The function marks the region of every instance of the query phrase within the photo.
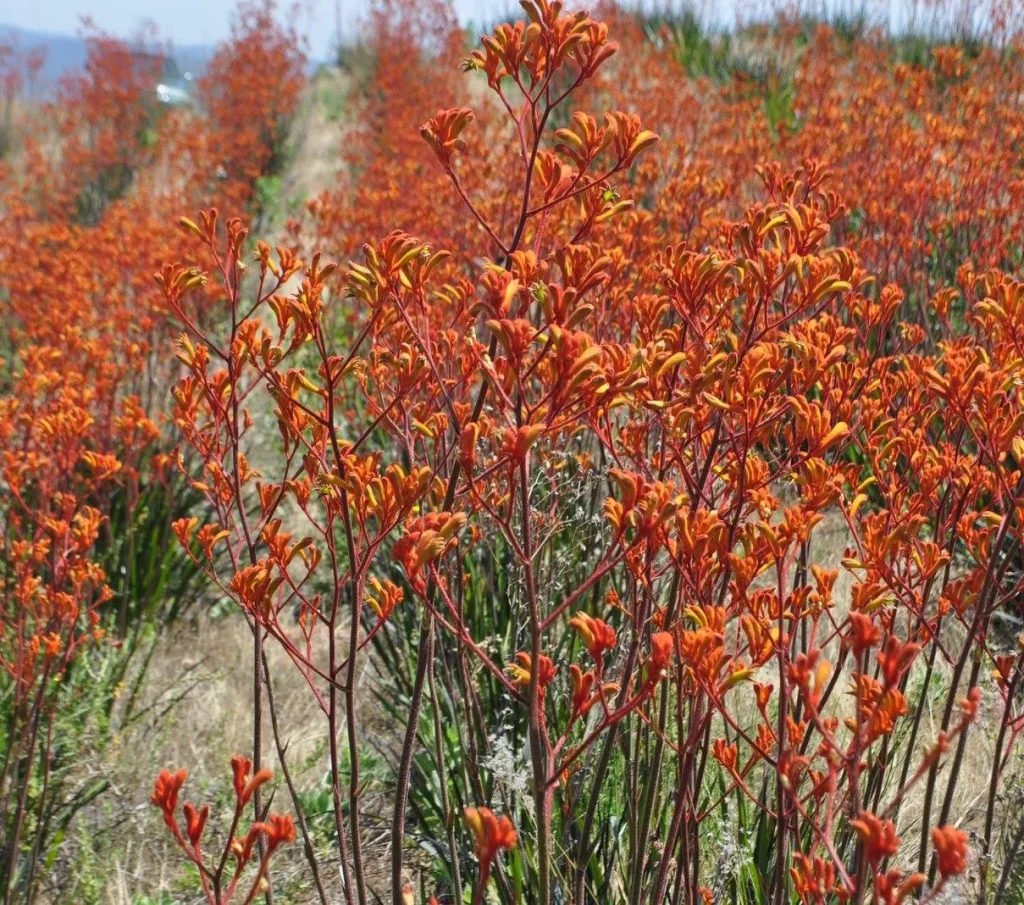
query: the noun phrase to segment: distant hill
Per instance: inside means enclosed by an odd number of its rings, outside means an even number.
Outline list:
[[[86,42],[79,37],[28,30],[0,23],[0,42],[14,38],[21,49],[26,50],[38,47],[46,49],[45,61],[40,76],[41,86],[44,90],[51,87],[67,72],[83,67],[86,57]],[[198,45],[171,45],[171,54],[182,72],[190,72],[195,76],[201,75],[213,53],[213,47]]]

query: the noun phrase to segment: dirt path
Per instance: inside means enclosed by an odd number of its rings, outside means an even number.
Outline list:
[[[292,124],[286,146],[284,171],[276,178],[274,201],[254,225],[254,233],[273,244],[284,238],[284,224],[291,217],[302,218],[306,202],[335,187],[343,166],[341,147],[345,132],[346,110],[352,78],[337,68],[322,67],[313,77],[305,90],[300,108]]]

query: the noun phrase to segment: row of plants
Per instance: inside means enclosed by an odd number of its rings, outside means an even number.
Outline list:
[[[254,828],[233,846],[249,781],[242,783],[224,851],[195,805],[178,801],[183,774],[163,773],[153,795],[211,903],[275,896],[267,861],[283,840],[302,838],[314,900],[579,903],[1014,901],[1020,895],[1021,521],[1024,511],[1024,285],[1020,281],[1020,43],[938,48],[925,61],[896,62],[884,43],[782,25],[768,36],[793,92],[782,117],[743,72],[694,81],[671,41],[656,41],[629,15],[605,8],[598,19],[547,0],[525,0],[523,21],[502,23],[470,49],[448,6],[386,0],[368,23],[371,68],[356,87],[340,188],[309,203],[312,225],[293,223],[287,247],[252,241],[243,221],[208,209],[179,223],[191,251],[158,273],[166,301],[183,326],[173,420],[183,439],[179,468],[210,509],[174,522],[189,558],[255,629],[253,686],[268,696],[269,731],[293,820],[249,805]],[[279,645],[308,687],[325,725],[328,814],[312,814],[278,731],[265,645]],[[277,434],[272,442],[259,415],[271,410]]]
[[[139,718],[146,670],[165,628],[196,603],[203,579],[173,541],[172,520],[203,505],[177,473],[171,454],[175,440],[164,424],[171,368],[162,353],[174,330],[152,275],[164,261],[186,251],[173,222],[181,209],[213,198],[242,209],[251,200],[255,182],[280,154],[287,112],[295,103],[303,81],[302,47],[294,33],[276,24],[271,3],[243,3],[233,36],[218,49],[200,86],[200,110],[161,111],[152,96],[158,58],[132,43],[89,32],[84,70],[66,77],[49,100],[29,99],[19,107],[15,142],[0,163],[0,313],[4,370],[0,380],[0,839],[0,900],[7,905],[52,893],[76,815],[102,797],[111,780],[82,769],[83,759],[101,759],[114,738]],[[9,87],[38,68],[38,57],[12,53],[0,58]]]

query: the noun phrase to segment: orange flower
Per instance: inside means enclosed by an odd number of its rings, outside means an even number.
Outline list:
[[[281,845],[295,841],[296,835],[293,819],[290,815],[270,814],[262,828],[267,836],[267,851],[268,855]]]
[[[244,865],[251,859],[254,846],[260,835],[264,835],[266,839],[266,857],[268,857],[282,844],[294,841],[295,837],[295,831],[293,819],[289,815],[270,814],[265,822],[256,822],[252,824],[244,840],[238,841],[232,849],[240,864]]]
[[[372,575],[368,581],[368,589],[365,596],[367,604],[371,607],[381,621],[386,621],[404,597],[404,590],[387,579],[381,581]]]
[[[727,743],[725,739],[718,739],[714,742],[712,753],[715,759],[729,772],[734,774],[736,771],[736,766],[738,759],[738,747],[735,743],[731,744]]]
[[[882,819],[869,812],[862,812],[859,817],[851,822],[851,826],[854,828],[861,840],[867,860],[872,864],[877,864],[886,858],[896,854],[900,845],[900,840],[896,835],[895,826],[891,821]]]
[[[832,894],[836,887],[835,866],[821,857],[812,858],[798,852],[794,856],[794,865],[790,870],[794,888],[802,903],[817,903],[827,901],[826,897]]]
[[[470,108],[461,107],[440,111],[420,128],[421,135],[434,152],[439,161],[446,170],[450,169],[454,151],[464,151],[466,147],[465,142],[458,137],[475,116]]]
[[[418,593],[424,593],[426,584],[420,573],[423,568],[441,557],[457,544],[457,534],[465,527],[467,519],[464,513],[432,512],[424,516],[413,519],[406,524],[404,533],[395,543],[392,549],[393,558],[402,565],[411,583]]]
[[[517,834],[510,820],[506,816],[498,817],[489,809],[484,807],[469,807],[464,810],[465,817],[474,835],[476,846],[475,850],[477,858],[483,869],[487,870],[500,850],[513,850],[517,844]]]
[[[242,756],[235,756],[231,762],[233,774],[233,784],[238,802],[242,805],[246,805],[259,787],[273,778],[273,772],[267,768],[263,768],[250,778],[250,773],[252,766],[252,761]]]
[[[167,769],[163,769],[157,778],[153,792],[150,798],[151,803],[162,811],[165,822],[172,830],[177,831],[174,814],[177,809],[179,793],[187,777],[187,771],[182,769],[174,773]]]
[[[788,677],[801,688],[811,706],[816,707],[831,675],[832,669],[831,663],[825,659],[820,659],[821,650],[814,649],[806,653],[798,653],[788,668]]]
[[[949,825],[933,828],[931,832],[931,839],[937,855],[939,871],[942,877],[961,875],[966,869],[969,850],[967,833]]]
[[[910,667],[920,650],[920,645],[910,642],[904,643],[894,635],[889,635],[883,649],[877,653],[877,658],[887,685],[892,686],[896,685],[902,676]]]
[[[594,671],[583,672],[577,664],[571,664],[570,669],[573,686],[573,712],[582,714],[589,698],[595,679]]]
[[[592,693],[596,681],[596,677],[593,669],[584,673],[578,665],[572,663],[570,670],[573,688],[573,714],[584,717],[594,705],[602,698],[616,693],[620,686],[616,683],[605,683],[601,686],[600,691]]]
[[[284,580],[276,575],[268,560],[263,560],[255,564],[243,568],[231,578],[230,587],[244,607],[256,616],[269,617],[273,596]]]
[[[186,833],[193,846],[197,845],[203,833],[210,811],[209,805],[205,805],[197,812],[194,806],[190,803],[186,803],[183,807],[183,811],[186,823]]]
[[[529,653],[519,652],[516,656],[516,663],[510,664],[506,669],[514,685],[521,690],[528,689],[531,680],[532,670],[532,659]],[[543,694],[547,686],[552,680],[556,673],[556,669],[550,657],[542,654],[540,658],[540,673],[538,679],[540,693]]]
[[[669,632],[659,632],[651,635],[651,652],[644,666],[643,677],[644,685],[650,688],[659,682],[670,665],[672,661],[674,650],[674,642],[673,635]]]
[[[848,638],[854,653],[858,655],[866,649],[876,646],[882,638],[882,628],[874,622],[870,615],[854,611],[849,614],[850,628]]]
[[[923,886],[927,879],[926,875],[921,873],[915,873],[904,878],[902,872],[896,868],[892,868],[887,873],[875,877],[875,887],[882,905],[900,905],[909,900],[916,890]]]
[[[604,653],[613,648],[616,642],[616,634],[613,628],[603,620],[594,618],[584,613],[578,613],[571,619],[569,624],[579,633],[590,656],[599,666],[603,661]]]

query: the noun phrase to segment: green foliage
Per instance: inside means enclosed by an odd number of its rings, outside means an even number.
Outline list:
[[[19,864],[12,886],[29,900],[42,875],[52,867],[62,844],[71,837],[81,863],[76,868],[79,902],[101,902],[102,884],[93,887],[92,841],[86,846],[74,818],[109,789],[110,781],[83,773],[80,765],[100,761],[120,734],[143,714],[135,707],[152,658],[165,628],[185,613],[201,593],[205,577],[180,548],[170,528],[172,519],[198,505],[196,497],[178,478],[165,483],[151,481],[133,502],[130,489],[121,485],[104,504],[110,518],[96,545],[96,560],[103,566],[115,595],[102,613],[109,637],[73,661],[61,679],[50,679],[46,693],[53,722],[48,748],[42,745],[33,762],[12,765],[15,775],[26,785],[28,824],[22,828]],[[8,749],[11,727],[15,725],[9,675],[0,673],[0,752]]]
[[[454,896],[455,874],[447,834],[451,824],[464,894],[476,869],[471,836],[465,831],[462,808],[483,804],[516,816],[521,844],[498,869],[496,889],[502,903],[522,902],[522,891],[536,889],[534,835],[528,830],[533,811],[530,793],[526,714],[512,705],[506,690],[468,651],[438,632],[432,676],[418,728],[419,743],[411,778],[409,806],[415,843],[429,855],[436,888]],[[456,600],[471,638],[486,639],[486,652],[496,664],[509,663],[523,646],[526,621],[526,600],[522,575],[505,543],[495,537],[464,552],[461,565],[468,578]],[[570,453],[565,453],[566,465],[557,485],[543,483],[535,488],[537,498],[559,508],[561,529],[548,557],[538,563],[541,583],[553,594],[575,586],[585,578],[589,557],[594,555],[599,476],[578,470]],[[409,710],[419,648],[420,612],[406,597],[374,639],[376,673],[375,698],[387,722],[403,726]],[[611,781],[604,783],[594,825],[586,883],[599,896],[619,880],[611,869],[623,847],[630,844],[622,814],[630,804],[622,763],[614,758]],[[579,643],[574,633],[567,633],[558,649],[546,651],[566,678],[569,663],[579,659]],[[549,705],[552,720],[567,722],[570,703],[565,695],[552,695]],[[569,845],[583,824],[581,819],[558,827],[558,836]],[[466,671],[472,672],[473,700],[457,692],[468,684],[459,677]],[[403,584],[403,573],[396,567],[387,578]],[[366,628],[371,629],[376,617],[370,611]],[[600,588],[595,588],[593,600],[600,600]]]
[[[131,638],[149,623],[168,626],[186,613],[201,593],[205,578],[202,571],[181,548],[171,528],[173,520],[202,511],[202,498],[175,471],[162,480],[146,480],[138,490],[121,485],[107,502],[108,519],[96,548],[97,561],[102,565],[115,594],[108,611],[119,637]],[[149,470],[150,462],[143,462],[139,468],[144,472]]]
[[[91,840],[84,838],[75,823],[76,816],[109,789],[110,780],[81,771],[82,764],[100,761],[124,725],[124,717],[112,717],[113,704],[122,694],[121,674],[125,651],[109,644],[102,644],[77,659],[62,681],[51,680],[53,699],[53,723],[48,756],[41,752],[34,762],[15,764],[15,774],[26,787],[26,823],[22,828],[18,866],[11,883],[12,893],[18,893],[12,901],[33,901],[32,892],[51,868],[65,839],[73,837],[83,862],[76,875],[82,888],[80,902],[98,902],[102,887],[91,886]],[[7,750],[9,730],[14,716],[10,710],[11,696],[5,692],[0,695],[0,750]]]
[[[340,44],[335,53],[335,63],[342,72],[354,75],[364,74],[372,69],[376,63],[374,54],[370,47],[363,41],[350,44]]]
[[[281,176],[275,173],[261,176],[257,178],[254,188],[254,203],[257,211],[265,218],[273,219],[280,213],[281,205]]]
[[[76,901],[84,905],[101,905],[105,883],[101,860],[95,852],[93,839],[85,826],[80,824],[77,829],[77,847],[78,855],[75,866],[75,879],[73,889]]]
[[[349,102],[349,92],[345,84],[329,70],[323,68],[315,75],[313,83],[316,91],[317,101],[329,122],[337,123],[342,121],[346,113]]]
[[[297,796],[315,847],[329,850],[337,846],[336,829],[330,771],[325,771],[313,787],[297,790]],[[367,744],[361,748],[359,765],[365,796],[371,796],[385,782],[390,773],[382,756]],[[323,763],[326,755],[326,742],[319,746],[304,762],[302,772],[314,765]],[[339,751],[344,773],[348,771],[350,761],[347,747],[343,746]],[[346,796],[342,802],[343,812],[347,813],[348,801]]]
[[[75,201],[74,221],[85,226],[94,226],[98,224],[108,205],[122,197],[128,190],[134,177],[133,169],[123,164],[116,164],[107,167],[81,189]]]
[[[728,31],[717,32],[705,27],[700,18],[694,10],[687,8],[677,14],[657,14],[644,20],[644,28],[650,40],[658,44],[669,42],[675,60],[691,78],[708,78],[718,82],[727,82],[732,75],[734,63],[733,37]]]
[[[738,65],[734,68],[734,81],[739,91],[744,95],[759,98],[763,104],[765,113],[769,126],[776,135],[793,130],[796,126],[795,107],[795,90],[793,80],[793,72],[783,64],[771,57],[767,57],[763,62]]]
[[[170,893],[166,891],[162,891],[152,896],[143,894],[137,894],[133,896],[131,901],[132,905],[176,905],[176,902]]]
[[[522,751],[527,732],[522,716],[510,714],[503,739],[481,737],[478,715],[508,712],[503,690],[494,678],[479,676],[479,696],[473,705],[451,692],[463,685],[449,676],[460,669],[477,669],[462,650],[451,648],[436,652],[432,705],[422,709],[419,726],[420,748],[415,758],[410,790],[410,807],[417,833],[416,843],[429,852],[439,881],[450,891],[454,876],[448,851],[438,848],[446,837],[447,820],[457,820],[456,833],[462,843],[458,855],[463,877],[472,870],[471,845],[461,827],[461,809],[474,803],[474,779],[478,777],[485,787],[480,802],[490,801],[500,783],[511,789],[517,765],[512,752]],[[400,726],[409,710],[418,651],[419,615],[417,608],[405,603],[399,606],[374,641],[381,680],[375,687],[376,699],[386,718]],[[514,639],[509,635],[516,619],[498,615],[499,602],[510,601],[509,558],[499,548],[466,556],[470,583],[464,596],[466,620],[474,636],[492,638],[492,656],[498,661],[512,657]],[[449,798],[447,814],[441,784],[446,784]],[[442,770],[437,756],[439,749],[444,763]],[[495,768],[500,764],[506,767],[505,775]],[[401,581],[398,569],[390,578]]]
[[[175,472],[164,481],[146,481],[139,492],[128,486],[120,486],[106,503],[109,518],[96,545],[96,559],[106,573],[114,594],[104,613],[107,626],[124,643],[116,670],[118,684],[135,672],[129,691],[129,713],[145,678],[149,660],[156,648],[156,640],[163,630],[188,613],[192,605],[200,598],[207,581],[203,572],[182,550],[171,528],[175,519],[201,510],[201,497]],[[136,669],[136,659],[140,655],[143,663]]]

